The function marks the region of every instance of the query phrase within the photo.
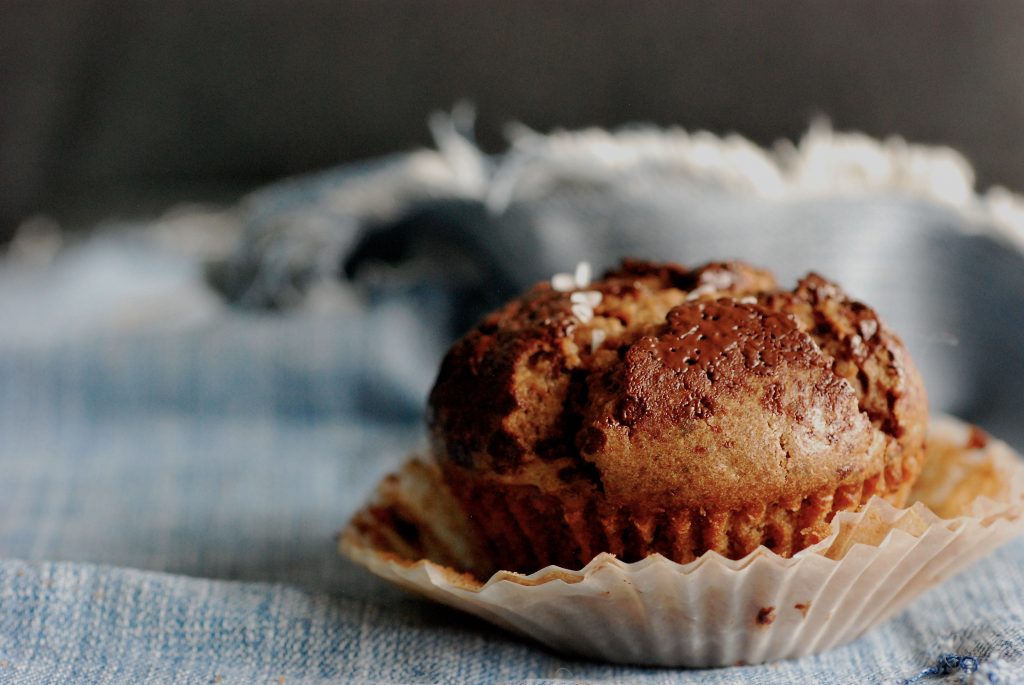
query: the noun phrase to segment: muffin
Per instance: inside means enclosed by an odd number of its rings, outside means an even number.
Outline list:
[[[628,260],[593,284],[582,270],[544,282],[486,318],[448,351],[429,399],[432,451],[446,484],[479,537],[491,568],[532,572],[550,564],[579,569],[602,551],[633,562],[656,552],[683,564],[711,550],[737,560],[762,545],[786,557],[826,537],[835,513],[857,509],[875,494],[901,507],[923,464],[927,401],[920,377],[904,346],[870,307],[849,298],[836,284],[812,273],[790,290],[781,290],[770,273],[739,262],[713,263],[694,268]]]

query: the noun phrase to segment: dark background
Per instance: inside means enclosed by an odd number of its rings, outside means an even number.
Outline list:
[[[0,0],[0,237],[8,235],[27,216],[41,211],[74,228],[105,217],[146,216],[182,199],[226,201],[267,180],[429,143],[426,116],[465,97],[478,104],[478,136],[487,150],[501,149],[503,125],[514,119],[541,130],[644,121],[744,134],[762,143],[799,134],[816,114],[829,115],[837,127],[951,145],[965,152],[978,168],[980,183],[1024,188],[1021,124],[1024,120],[1024,2],[618,2],[411,2],[176,0],[168,2]]]

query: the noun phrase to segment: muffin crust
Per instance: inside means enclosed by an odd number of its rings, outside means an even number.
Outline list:
[[[628,261],[597,282],[565,292],[545,282],[486,318],[447,353],[430,398],[430,422],[435,454],[450,488],[488,545],[495,568],[531,571],[548,564],[580,567],[601,550],[633,560],[657,551],[683,563],[711,549],[735,559],[763,544],[786,556],[824,537],[835,511],[855,508],[875,494],[901,504],[921,465],[927,400],[918,374],[901,343],[866,305],[850,300],[838,286],[815,274],[808,275],[791,291],[780,290],[769,273],[738,262],[712,263],[690,270],[678,265]]]

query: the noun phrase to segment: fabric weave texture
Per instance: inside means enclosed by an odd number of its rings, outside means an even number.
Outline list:
[[[254,196],[236,215],[252,237],[271,225],[276,253],[238,253],[259,287],[226,281],[285,310],[268,312],[227,305],[203,280],[204,249],[187,250],[160,225],[102,235],[41,262],[9,257],[0,267],[0,473],[0,683],[271,683],[861,683],[897,683],[931,666],[942,653],[971,654],[982,663],[974,682],[1024,683],[1024,541],[1015,541],[915,602],[899,616],[845,647],[802,660],[704,671],[645,669],[575,660],[387,586],[337,555],[333,536],[368,496],[377,481],[423,443],[422,406],[441,354],[465,320],[464,307],[484,307],[545,269],[567,271],[580,256],[579,241],[560,244],[549,230],[559,216],[608,215],[603,203],[625,200],[557,182],[544,202],[512,200],[506,212],[467,210],[466,195],[437,189],[467,188],[465,168],[453,163],[440,181],[435,168],[409,170],[407,158],[392,168],[390,203],[411,195],[449,198],[414,220],[380,229],[405,246],[400,259],[359,236],[364,224],[338,212],[338,197],[363,198],[356,185],[379,170],[363,169],[301,181]],[[910,317],[903,322],[936,384],[936,407],[979,420],[1020,448],[1019,414],[985,413],[987,405],[956,393],[962,368],[946,361],[957,355],[989,368],[962,330],[1018,326],[1024,293],[1016,248],[955,229],[956,211],[886,196],[855,206],[842,199],[844,230],[896,222],[910,225],[890,250],[880,229],[844,256],[855,287],[875,282],[856,268],[914,243],[932,245],[937,282],[988,264],[1004,282],[991,323],[942,319],[942,328]],[[769,212],[725,201],[723,193],[698,184],[675,196],[695,228],[689,233],[657,228],[669,210],[623,226],[639,248],[689,263],[723,247],[700,231],[701,222],[735,228],[760,216],[759,233],[791,226],[790,240],[807,240],[817,219],[835,210],[818,198],[787,210],[773,198]],[[310,268],[334,244],[329,279],[304,283],[305,299],[284,290],[281,263]],[[486,231],[518,239],[483,256],[464,237]],[[444,259],[429,247],[441,245],[459,257],[446,287],[431,281]],[[756,261],[789,274],[799,268],[781,248]],[[629,246],[588,243],[598,268]],[[478,278],[506,247],[510,263],[492,278]],[[964,347],[952,351],[935,340],[956,325]],[[473,228],[459,234],[437,228],[439,215]],[[637,177],[631,180],[632,201],[650,204]],[[391,263],[368,278],[364,266],[375,256]],[[836,250],[823,243],[807,250],[839,262]],[[349,274],[361,279],[355,288],[340,283],[347,254]],[[934,294],[927,285],[905,294],[908,301]],[[957,267],[941,248],[975,262]],[[918,310],[896,303],[890,320]],[[521,226],[544,226],[526,241]],[[537,261],[516,258],[532,244]],[[992,398],[1011,396],[991,383]]]

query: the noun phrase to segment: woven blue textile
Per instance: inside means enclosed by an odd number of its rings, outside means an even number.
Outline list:
[[[0,562],[0,683],[215,683],[423,682],[852,683],[894,682],[927,667],[941,651],[999,657],[1024,669],[1024,544],[1015,543],[915,603],[907,612],[848,647],[801,661],[707,672],[631,669],[562,658],[470,618],[403,595],[336,556],[332,536],[386,471],[421,440],[418,422],[373,418],[377,392],[351,392],[364,374],[386,375],[375,353],[383,322],[358,312],[327,317],[223,314],[186,330],[97,337],[71,344],[11,344],[0,359],[0,552],[7,560]]]
[[[154,241],[121,236],[95,239],[40,267],[12,261],[0,264],[0,501],[0,683],[664,683],[894,683],[928,669],[942,653],[970,654],[982,662],[973,682],[1024,683],[1024,541],[1016,541],[923,597],[894,619],[846,647],[799,661],[707,671],[642,669],[579,661],[553,653],[474,619],[406,595],[337,556],[333,536],[381,478],[422,442],[422,405],[450,330],[458,299],[408,278],[387,290],[319,292],[319,304],[282,313],[260,313],[228,308],[201,282],[198,259]],[[948,369],[946,389],[958,387],[956,357],[989,363],[967,336],[987,329],[972,319],[963,323],[964,348],[928,347],[933,327],[914,337],[931,378]],[[955,293],[972,296],[954,276],[979,272],[938,258],[929,263]],[[892,214],[892,204],[845,212],[844,221],[874,225]],[[993,414],[992,426],[1005,428],[1020,447],[1019,414]],[[1022,310],[1002,306],[988,326],[1016,326]],[[957,410],[953,394],[936,384],[942,408]],[[1018,254],[998,274],[1019,281]],[[549,243],[545,258],[560,268],[570,266]],[[979,263],[1000,264],[972,242]],[[875,265],[877,250],[865,247],[859,259]],[[310,187],[285,197],[309,203]],[[680,259],[700,249],[693,247],[664,253]],[[979,402],[974,410],[982,420],[993,405]],[[772,266],[787,255],[781,252],[759,260]],[[948,214],[929,212],[936,223],[950,223]],[[941,317],[950,312],[941,306],[926,311]],[[977,344],[1008,344],[1003,336]]]

